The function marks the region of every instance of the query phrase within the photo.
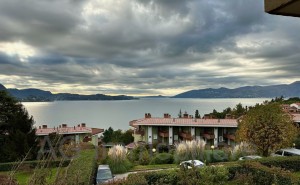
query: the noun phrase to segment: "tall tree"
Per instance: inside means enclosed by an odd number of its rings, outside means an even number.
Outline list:
[[[182,118],[182,113],[181,108],[178,114],[178,117],[181,118]]]
[[[273,152],[278,149],[292,146],[292,143],[298,134],[298,128],[294,124],[290,116],[283,111],[279,104],[275,103],[266,103],[268,104],[257,105],[248,111],[246,115],[243,116],[239,122],[238,127],[236,134],[238,143],[244,141],[248,143],[260,154],[264,156],[269,156],[271,152]]]
[[[106,143],[112,142],[112,138],[114,131],[112,127],[110,127],[103,132],[103,136],[102,140],[105,144]]]
[[[13,161],[21,159],[28,153],[28,157],[31,159],[36,157],[37,146],[36,139],[35,130],[33,127],[34,121],[32,116],[29,116],[27,111],[22,104],[9,95],[8,95],[6,91],[0,91],[0,141],[1,145],[0,150],[0,162]]]

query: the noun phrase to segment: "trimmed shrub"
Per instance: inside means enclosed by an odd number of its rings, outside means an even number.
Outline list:
[[[172,164],[174,162],[174,158],[172,154],[166,153],[158,153],[160,154],[156,154],[153,159],[152,159],[150,164]]]
[[[300,156],[293,156],[289,157],[274,157],[262,158],[257,161],[259,162],[263,165],[270,167],[275,166],[273,167],[278,167],[283,168],[287,170],[294,171],[300,171]]]
[[[178,178],[178,170],[162,170],[164,171],[160,171],[144,173],[143,175],[146,180],[148,184],[152,185],[157,184],[166,184],[175,185],[177,184],[179,179]]]
[[[241,178],[241,176],[245,176],[242,179],[250,181],[246,183],[261,185],[284,184],[285,185],[293,184],[297,183],[298,179],[298,178],[291,173],[291,172],[283,170],[283,169],[275,167],[270,168],[261,164],[257,162],[247,162],[243,161],[245,162],[240,163],[240,167],[234,166],[233,169],[228,168],[229,173],[232,173],[228,176],[231,178],[233,177],[233,182],[238,181],[238,183]]]

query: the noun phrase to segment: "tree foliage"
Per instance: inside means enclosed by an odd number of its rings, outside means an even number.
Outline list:
[[[298,134],[298,129],[293,122],[289,114],[284,113],[282,109],[279,104],[275,103],[267,103],[265,104],[257,105],[249,110],[245,116],[240,120],[239,119],[238,129],[236,133],[238,143],[244,141],[248,143],[260,154],[264,156],[269,156],[271,152],[272,152],[278,149],[292,146],[292,143]]]
[[[201,117],[198,110],[196,110],[195,113],[195,118],[201,118]]]
[[[34,121],[32,116],[29,116],[27,110],[23,106],[23,105],[13,98],[8,95],[6,91],[0,91],[0,145],[1,143],[0,152],[0,162],[4,162],[13,161],[21,159],[29,152],[28,158],[34,158],[36,154],[36,139],[35,130],[33,127]]]
[[[131,135],[133,134],[132,130],[128,130],[124,132],[121,132],[123,131],[119,129],[115,131],[114,130],[114,129],[110,127],[104,131],[102,141],[105,143],[122,143],[126,145],[134,141],[134,137]]]

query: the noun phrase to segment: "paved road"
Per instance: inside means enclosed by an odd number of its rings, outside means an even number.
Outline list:
[[[128,172],[123,174],[119,174],[115,175],[115,179],[122,179],[127,178],[129,174],[137,173],[146,172],[157,171],[164,170],[166,169],[157,169],[153,170],[148,170],[142,171]],[[172,169],[171,167],[170,169]]]

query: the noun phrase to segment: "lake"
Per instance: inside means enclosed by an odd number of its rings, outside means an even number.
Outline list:
[[[213,109],[220,111],[228,107],[234,108],[236,104],[241,103],[245,106],[255,105],[257,103],[261,103],[267,99],[265,98],[237,99],[239,98],[231,99],[198,99],[152,98],[143,98],[145,99],[134,100],[112,101],[66,101],[44,102],[23,102],[23,104],[28,110],[29,114],[33,116],[37,126],[45,124],[49,127],[53,127],[65,123],[69,126],[74,126],[80,123],[86,123],[88,127],[104,128],[105,130],[111,126],[114,129],[121,129],[125,130],[129,129],[129,121],[136,119],[143,118],[145,113],[151,113],[152,117],[163,117],[163,113],[168,113],[173,117],[178,117],[180,108],[183,114],[186,110],[189,115],[194,115],[196,110],[198,109],[201,116],[205,114],[213,111]]]

